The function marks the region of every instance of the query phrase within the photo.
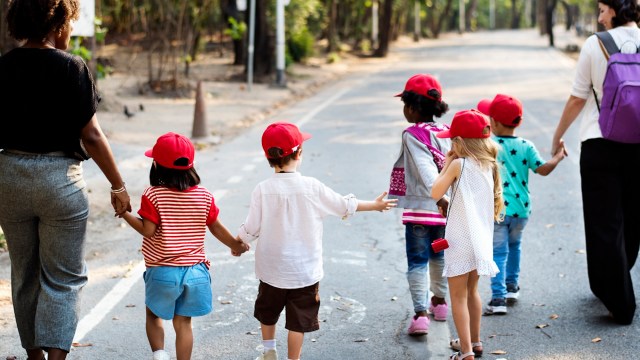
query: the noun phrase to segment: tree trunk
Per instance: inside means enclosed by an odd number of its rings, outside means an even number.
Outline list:
[[[373,56],[380,57],[385,57],[388,53],[391,36],[391,22],[393,14],[393,0],[384,0],[382,12],[382,16],[380,17],[379,26],[380,31],[379,36],[379,44]]]
[[[470,31],[472,30],[471,26],[471,22],[472,18],[476,12],[477,7],[478,3],[478,0],[471,0],[469,6],[468,10],[465,13],[465,25],[466,31]]]
[[[517,2],[517,0],[511,0],[511,29],[518,29],[520,26],[520,13],[518,9]]]
[[[222,8],[223,16],[226,23],[226,27],[231,27],[229,20],[232,17],[238,24],[242,21],[242,17],[238,9],[236,0],[229,0],[227,1],[222,1],[220,4]],[[234,60],[233,65],[242,65],[246,63],[245,42],[246,36],[243,34],[242,38],[238,39],[232,39],[233,44],[234,56]]]
[[[432,28],[432,32],[434,36],[434,38],[438,38],[440,32],[444,23],[447,19],[448,18],[451,11],[453,0],[447,0],[447,2],[444,10],[440,15],[437,21],[434,28]]]
[[[544,35],[547,34],[548,29],[547,28],[547,21],[546,17],[547,11],[547,4],[549,0],[537,0],[536,12],[537,14],[537,22],[540,34],[540,35]]]
[[[5,0],[0,0],[0,56],[5,53],[12,49],[17,45],[15,41],[9,36],[7,24],[5,20],[8,6],[8,2]]]
[[[327,35],[328,45],[326,50],[328,54],[335,51],[338,49],[337,22],[338,17],[337,14],[337,0],[329,0],[328,5],[328,13],[329,22],[327,28]]]
[[[257,0],[255,3],[256,7],[255,32],[254,73],[254,77],[259,81],[265,81],[264,78],[273,74],[274,66],[274,55],[273,36],[269,33],[270,25],[267,18],[267,10],[268,4],[264,1]],[[249,24],[249,31],[253,31],[251,28],[255,25],[253,24]]]
[[[549,44],[550,48],[555,46],[554,42],[553,23],[553,16],[555,11],[556,3],[557,5],[557,0],[548,0],[545,17],[546,15],[546,24],[547,32],[549,36]]]

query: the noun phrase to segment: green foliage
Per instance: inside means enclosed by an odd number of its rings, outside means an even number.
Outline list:
[[[336,63],[340,61],[341,59],[340,55],[336,52],[332,52],[327,55],[327,63]]]
[[[108,28],[104,27],[102,27],[102,20],[99,16],[94,19],[95,36],[96,42],[103,43],[104,43],[106,36],[108,32]]]
[[[313,55],[314,47],[315,40],[312,34],[305,28],[299,33],[292,34],[288,43],[288,52],[291,56],[293,61],[299,62]]]
[[[230,17],[228,21],[230,26],[224,30],[224,33],[229,36],[234,40],[242,40],[246,31],[247,31],[247,27],[246,23],[242,21],[237,21],[234,17]]]
[[[0,250],[5,251],[3,250],[7,250],[7,245],[5,236],[1,231],[0,233]]]

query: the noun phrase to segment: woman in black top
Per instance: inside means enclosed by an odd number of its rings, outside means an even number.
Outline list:
[[[13,306],[22,346],[27,352],[29,360],[41,360],[47,350],[49,360],[65,358],[71,346],[79,316],[79,293],[87,280],[84,250],[88,212],[87,190],[82,173],[82,160],[92,157],[111,184],[111,202],[117,215],[130,209],[129,198],[109,145],[97,121],[96,112],[98,97],[90,71],[81,59],[66,53],[72,28],[70,22],[79,16],[79,0],[12,0],[8,6],[7,22],[11,35],[24,44],[0,57],[0,213],[0,224],[6,236],[11,262]]]

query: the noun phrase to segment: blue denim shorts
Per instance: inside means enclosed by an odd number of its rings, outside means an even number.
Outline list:
[[[176,315],[187,317],[202,316],[212,312],[212,300],[211,279],[209,271],[203,262],[189,267],[172,267],[168,266],[148,267],[143,275],[145,283],[145,304],[156,316],[169,321]]]

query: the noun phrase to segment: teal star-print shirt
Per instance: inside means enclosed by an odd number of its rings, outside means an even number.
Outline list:
[[[528,218],[531,212],[531,206],[528,183],[529,181],[529,170],[534,171],[545,162],[532,142],[521,137],[509,136],[494,136],[493,138],[501,147],[497,158],[500,169],[501,179],[503,187],[503,194],[506,211],[507,216],[523,218]]]

